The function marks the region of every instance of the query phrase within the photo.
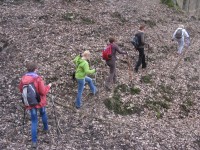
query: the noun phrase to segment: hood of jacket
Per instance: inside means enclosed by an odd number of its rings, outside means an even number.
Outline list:
[[[29,72],[25,74],[22,78],[22,84],[27,84],[35,82],[34,81],[38,76],[36,73],[32,72]]]
[[[81,66],[85,64],[86,62],[86,60],[82,59],[80,55],[79,55],[75,57],[74,62],[76,66],[77,69],[79,65]]]

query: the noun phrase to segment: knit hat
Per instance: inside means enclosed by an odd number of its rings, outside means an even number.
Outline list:
[[[180,28],[184,29],[184,25],[179,25],[179,29]]]

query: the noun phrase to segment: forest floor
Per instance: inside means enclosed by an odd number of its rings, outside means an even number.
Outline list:
[[[51,90],[47,97],[48,101],[47,112],[50,131],[47,135],[42,133],[42,122],[39,118],[38,137],[38,149],[45,150],[74,150],[78,149],[89,150],[98,150],[102,149],[109,150],[200,150],[200,144],[200,74],[200,20],[181,11],[169,8],[158,0],[93,0],[89,1],[85,0],[46,0],[39,2],[32,0],[5,0],[4,2],[0,1],[0,90],[0,149],[17,149],[24,150],[31,149],[30,118],[27,112],[23,131],[23,106],[21,102],[21,96],[18,89],[18,85],[21,77],[26,71],[25,65],[28,60],[35,61],[39,64],[39,73],[47,83],[54,83]],[[73,70],[73,65],[71,61],[78,53],[90,49],[92,56],[90,63],[92,68],[97,68],[97,75],[91,77],[96,79],[96,84],[99,91],[98,95],[92,96],[86,85],[83,95],[83,105],[80,110],[75,109],[73,104],[76,97],[77,83],[72,81],[70,76]],[[120,48],[129,53],[129,57],[117,54],[117,84],[114,84],[111,91],[105,91],[103,84],[109,71],[101,57],[101,51],[106,45],[106,40],[111,36],[115,37]],[[146,24],[146,42],[150,45],[145,50],[147,61],[147,68],[135,73],[133,69],[138,57],[138,53],[131,44],[130,40],[137,31],[140,24]],[[179,24],[183,24],[190,35],[191,45],[188,49],[184,48],[184,53],[178,56],[176,43],[171,41],[172,35]],[[132,64],[128,68],[128,62]],[[59,129],[56,125],[56,117]]]

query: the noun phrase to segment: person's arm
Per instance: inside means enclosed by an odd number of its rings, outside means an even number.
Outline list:
[[[83,65],[83,69],[86,74],[91,74],[95,73],[95,69],[90,70],[88,62],[87,62]]]
[[[173,41],[175,39],[175,35],[178,29],[177,28],[173,34],[172,39]]]
[[[50,85],[45,85],[44,82],[41,77],[38,77],[37,81],[38,83],[38,91],[39,95],[44,96],[48,94],[46,93],[48,93],[50,89]]]
[[[141,36],[141,44],[142,46],[146,44],[145,43],[144,33],[142,33]]]
[[[18,87],[21,93],[22,93],[22,82],[21,80]]]
[[[189,37],[189,35],[185,29],[183,29],[183,30],[184,37],[185,35],[188,39]]]
[[[79,55],[75,57],[73,61],[74,64],[77,65],[77,61],[79,60],[81,56]]]
[[[120,50],[118,46],[116,45],[112,45],[115,50],[120,54],[127,54],[127,52],[125,51]]]

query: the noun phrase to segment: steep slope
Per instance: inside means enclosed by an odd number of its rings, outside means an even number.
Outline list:
[[[0,71],[1,90],[0,94],[1,108],[1,113],[0,133],[1,137],[0,146],[1,149],[28,149],[30,146],[30,123],[27,116],[24,133],[22,133],[22,127],[23,111],[20,105],[20,95],[17,88],[20,78],[25,71],[24,63],[29,60],[35,60],[40,64],[39,72],[45,79],[47,83],[54,82],[52,90],[56,107],[56,113],[62,133],[57,138],[56,126],[52,104],[52,93],[48,96],[49,104],[47,110],[49,117],[50,134],[46,135],[41,134],[41,120],[39,123],[39,149],[138,149],[136,150],[144,149],[150,150],[157,149],[199,149],[199,104],[200,94],[199,90],[200,38],[199,32],[200,22],[180,11],[173,10],[168,8],[164,5],[160,4],[159,0],[93,0],[90,2],[82,0],[67,2],[69,1],[46,0],[40,3],[31,0],[27,1],[22,1],[16,2],[5,2],[0,5],[0,39],[2,47],[0,51],[0,58],[1,62]],[[150,49],[146,48],[146,53],[148,57],[148,66],[146,70],[141,70],[136,75],[132,70],[133,80],[129,81],[128,67],[125,56],[120,56],[117,63],[118,85],[114,85],[112,93],[105,91],[103,87],[103,82],[107,75],[108,69],[100,58],[101,52],[106,43],[105,41],[108,37],[112,36],[116,37],[121,48],[129,52],[132,66],[137,62],[137,53],[129,42],[132,36],[137,30],[140,24],[146,24],[147,41],[150,45]],[[75,110],[73,104],[76,94],[76,83],[73,83],[69,75],[74,66],[70,62],[76,54],[86,48],[92,52],[93,57],[91,61],[92,67],[98,68],[97,79],[97,85],[99,89],[99,95],[96,97],[89,95],[89,91],[85,89],[83,97],[84,104],[80,111]],[[139,94],[130,94],[130,92],[119,90],[120,97],[123,104],[129,104],[131,108],[136,108],[137,110],[135,114],[125,116],[116,114],[112,111],[108,110],[104,104],[104,100],[115,95],[114,89],[119,85],[124,85],[124,84],[140,90]],[[179,24],[184,24],[191,36],[191,45],[182,56],[176,55],[176,45],[170,41],[172,34]]]

